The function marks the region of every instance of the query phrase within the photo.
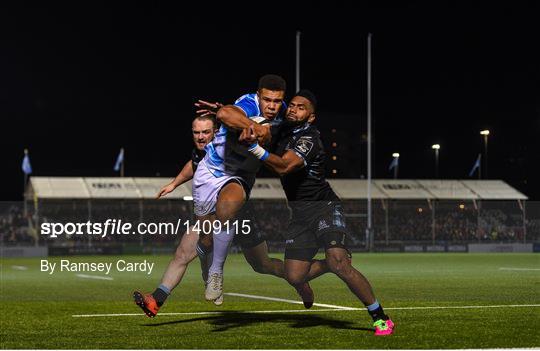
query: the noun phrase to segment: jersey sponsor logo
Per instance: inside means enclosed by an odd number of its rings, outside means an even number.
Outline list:
[[[313,146],[313,142],[304,137],[303,137],[299,139],[296,144],[295,149],[304,154],[308,154],[311,150]]]
[[[343,214],[341,212],[341,205],[340,207],[339,205],[334,208],[333,219],[333,225],[340,227],[345,227],[345,223],[343,218]]]
[[[294,243],[294,239],[288,239],[287,241],[286,239],[286,244],[290,244]]]
[[[318,227],[319,230],[322,230],[330,227],[323,218],[322,220],[320,220]]]

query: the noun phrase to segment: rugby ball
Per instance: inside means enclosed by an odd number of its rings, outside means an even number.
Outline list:
[[[268,124],[270,123],[270,120],[269,120],[264,117],[260,116],[255,116],[257,117],[251,117],[250,119],[255,122],[261,125]]]

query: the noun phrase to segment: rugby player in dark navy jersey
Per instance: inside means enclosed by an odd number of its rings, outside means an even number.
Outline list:
[[[286,114],[287,128],[282,131],[274,155],[256,143],[251,127],[243,130],[240,140],[251,143],[249,150],[275,172],[279,174],[292,214],[288,229],[284,236],[286,240],[285,259],[285,270],[286,278],[291,285],[296,286],[305,283],[313,259],[320,247],[324,248],[328,268],[341,279],[366,307],[374,322],[375,335],[388,335],[393,333],[394,324],[388,317],[375,297],[370,284],[366,278],[352,266],[350,253],[345,242],[347,231],[339,199],[325,178],[325,154],[318,129],[312,124],[315,120],[316,98],[310,91],[302,90],[295,95],[289,104]]]

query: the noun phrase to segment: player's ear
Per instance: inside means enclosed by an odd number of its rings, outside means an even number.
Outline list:
[[[315,113],[311,113],[309,117],[308,116],[308,121],[309,123],[313,123],[315,121],[316,117]]]

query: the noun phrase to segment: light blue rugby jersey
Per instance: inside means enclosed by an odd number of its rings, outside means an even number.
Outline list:
[[[242,176],[251,188],[257,172],[260,167],[260,162],[257,158],[247,151],[247,148],[238,142],[239,132],[235,130],[228,129],[223,123],[211,142],[205,146],[206,151],[205,162],[210,172],[217,177],[221,177],[225,175],[234,176]],[[243,110],[248,118],[253,118],[258,116],[262,116],[259,106],[259,101],[256,93],[246,94],[237,99],[234,105]],[[283,115],[286,108],[285,102],[283,102],[280,112],[271,122],[272,127],[278,126],[283,120]]]

